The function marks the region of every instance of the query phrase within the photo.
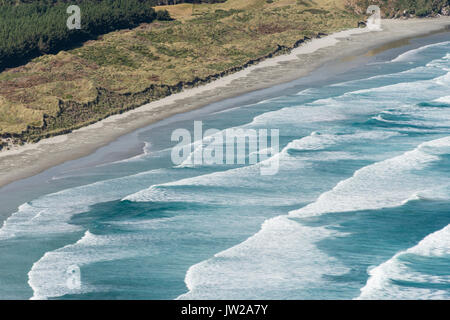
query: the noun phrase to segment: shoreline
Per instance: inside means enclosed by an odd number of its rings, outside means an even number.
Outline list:
[[[401,20],[382,20],[382,31],[370,31],[366,29],[350,29],[306,42],[288,54],[267,59],[257,64],[204,85],[188,89],[121,114],[114,115],[100,121],[67,134],[44,139],[35,144],[29,144],[5,151],[0,152],[0,189],[8,184],[37,174],[59,164],[86,156],[98,149],[133,131],[175,115],[201,108],[209,104],[254,91],[289,82],[303,77],[326,63],[379,52],[396,47],[394,42],[423,36],[446,29],[450,24],[450,17]]]

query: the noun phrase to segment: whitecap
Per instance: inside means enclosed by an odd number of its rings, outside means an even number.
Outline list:
[[[316,249],[315,242],[327,237],[335,237],[345,235],[325,228],[319,228],[307,227],[284,216],[280,216],[266,221],[259,232],[242,243],[215,255],[214,257],[191,267],[186,274],[185,282],[189,291],[177,299],[299,299],[307,297],[308,293],[314,288],[318,289],[325,285],[323,275],[340,275],[349,271],[333,258]]]
[[[450,136],[420,144],[416,149],[407,152],[399,156],[375,163],[357,170],[351,178],[341,181],[331,190],[322,194],[316,201],[300,209],[290,212],[290,216],[297,217],[312,216],[335,212],[344,212],[362,210],[370,210],[400,206],[415,193],[428,189],[431,184],[436,184],[437,177],[427,176],[416,174],[432,163],[440,160],[439,155],[449,152],[450,144]]]
[[[73,244],[68,245],[59,249],[45,253],[41,259],[34,263],[28,274],[29,281],[28,282],[33,291],[33,296],[31,299],[37,300],[58,297],[69,294],[78,294],[95,291],[99,289],[84,281],[81,269],[80,282],[77,286],[72,286],[67,283],[72,275],[67,272],[75,266],[78,270],[85,265],[97,262],[116,260],[138,256],[142,255],[144,250],[146,255],[152,252],[148,246],[144,248],[135,247],[130,245],[131,242],[140,240],[143,236],[135,235],[94,235],[88,230],[80,240]],[[152,249],[154,254],[157,249]]]
[[[435,275],[417,271],[414,270],[414,266],[411,262],[411,258],[418,257],[435,258],[450,257],[450,224],[444,228],[431,234],[426,237],[415,246],[404,251],[398,253],[390,259],[379,266],[371,268],[369,272],[369,278],[365,286],[361,289],[361,293],[357,299],[450,299],[450,294],[448,290],[433,288],[433,284],[450,285],[450,275]],[[397,285],[400,281],[403,285]]]
[[[118,200],[131,193],[136,192],[156,181],[166,181],[172,179],[176,180],[186,177],[188,174],[181,172],[170,172],[164,169],[157,169],[125,177],[96,182],[91,184],[64,190],[43,196],[28,203],[21,205],[18,210],[5,220],[0,230],[0,240],[4,240],[16,237],[30,237],[44,234],[49,235],[80,231],[80,227],[69,223],[72,216],[87,211],[91,205],[103,202]]]
[[[390,61],[393,62],[399,62],[408,61],[415,57],[417,54],[422,52],[430,48],[445,46],[449,44],[450,44],[450,41],[445,41],[447,42],[443,42],[432,44],[427,45],[414,49],[410,50],[401,54],[392,60]]]

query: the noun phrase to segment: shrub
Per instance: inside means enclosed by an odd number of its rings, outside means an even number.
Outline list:
[[[156,12],[156,19],[160,21],[169,21],[173,20],[170,14],[167,10],[160,10]]]

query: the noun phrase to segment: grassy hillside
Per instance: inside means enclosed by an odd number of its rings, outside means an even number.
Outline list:
[[[0,71],[6,68],[21,65],[33,58],[46,53],[56,53],[63,49],[69,49],[89,39],[94,39],[99,35],[113,31],[137,26],[143,22],[151,22],[156,19],[167,20],[170,16],[161,15],[162,11],[155,13],[153,7],[161,3],[170,3],[174,1],[150,0],[0,0]],[[69,30],[66,26],[66,22],[69,16],[66,11],[69,5],[77,4],[80,9],[82,17],[82,29]],[[225,0],[195,0],[199,2],[222,2]],[[177,0],[177,3],[190,2],[194,0]]]
[[[433,16],[439,14],[446,15],[450,15],[450,0],[348,0],[348,6],[358,13],[363,13],[369,5],[374,4],[379,6],[383,17],[391,18],[410,17],[418,17]]]
[[[167,9],[176,20],[145,23],[134,29],[111,32],[94,41],[89,41],[82,46],[68,51],[62,51],[55,55],[43,55],[24,65],[0,73],[0,135],[5,139],[11,136],[17,142],[36,141],[44,137],[64,133],[104,118],[109,115],[122,112],[189,87],[206,82],[234,71],[260,59],[288,51],[308,37],[314,37],[319,33],[328,33],[356,26],[360,16],[346,9],[344,0],[229,0],[224,3],[210,4],[184,4],[158,7],[157,9]]]

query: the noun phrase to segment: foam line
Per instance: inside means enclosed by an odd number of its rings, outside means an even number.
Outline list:
[[[411,265],[411,258],[417,257],[430,258],[440,258],[445,257],[450,258],[450,224],[444,228],[431,234],[426,237],[415,246],[404,251],[398,253],[387,261],[369,271],[369,278],[365,286],[361,289],[361,293],[357,299],[450,299],[450,293],[448,290],[429,288],[423,288],[427,285],[434,284],[443,284],[450,285],[450,275],[434,275],[416,271],[413,270],[414,265]],[[397,285],[400,281],[404,285]],[[404,259],[409,257],[408,261]]]
[[[426,190],[430,187],[430,183],[435,184],[436,177],[427,177],[416,173],[423,169],[433,162],[440,160],[439,155],[449,152],[450,144],[450,135],[443,138],[423,143],[413,150],[396,157],[372,164],[356,171],[351,178],[341,181],[331,190],[323,194],[314,202],[301,209],[290,212],[290,216],[297,217],[314,216],[334,212],[343,212],[363,210],[370,210],[400,206],[415,193]]]

